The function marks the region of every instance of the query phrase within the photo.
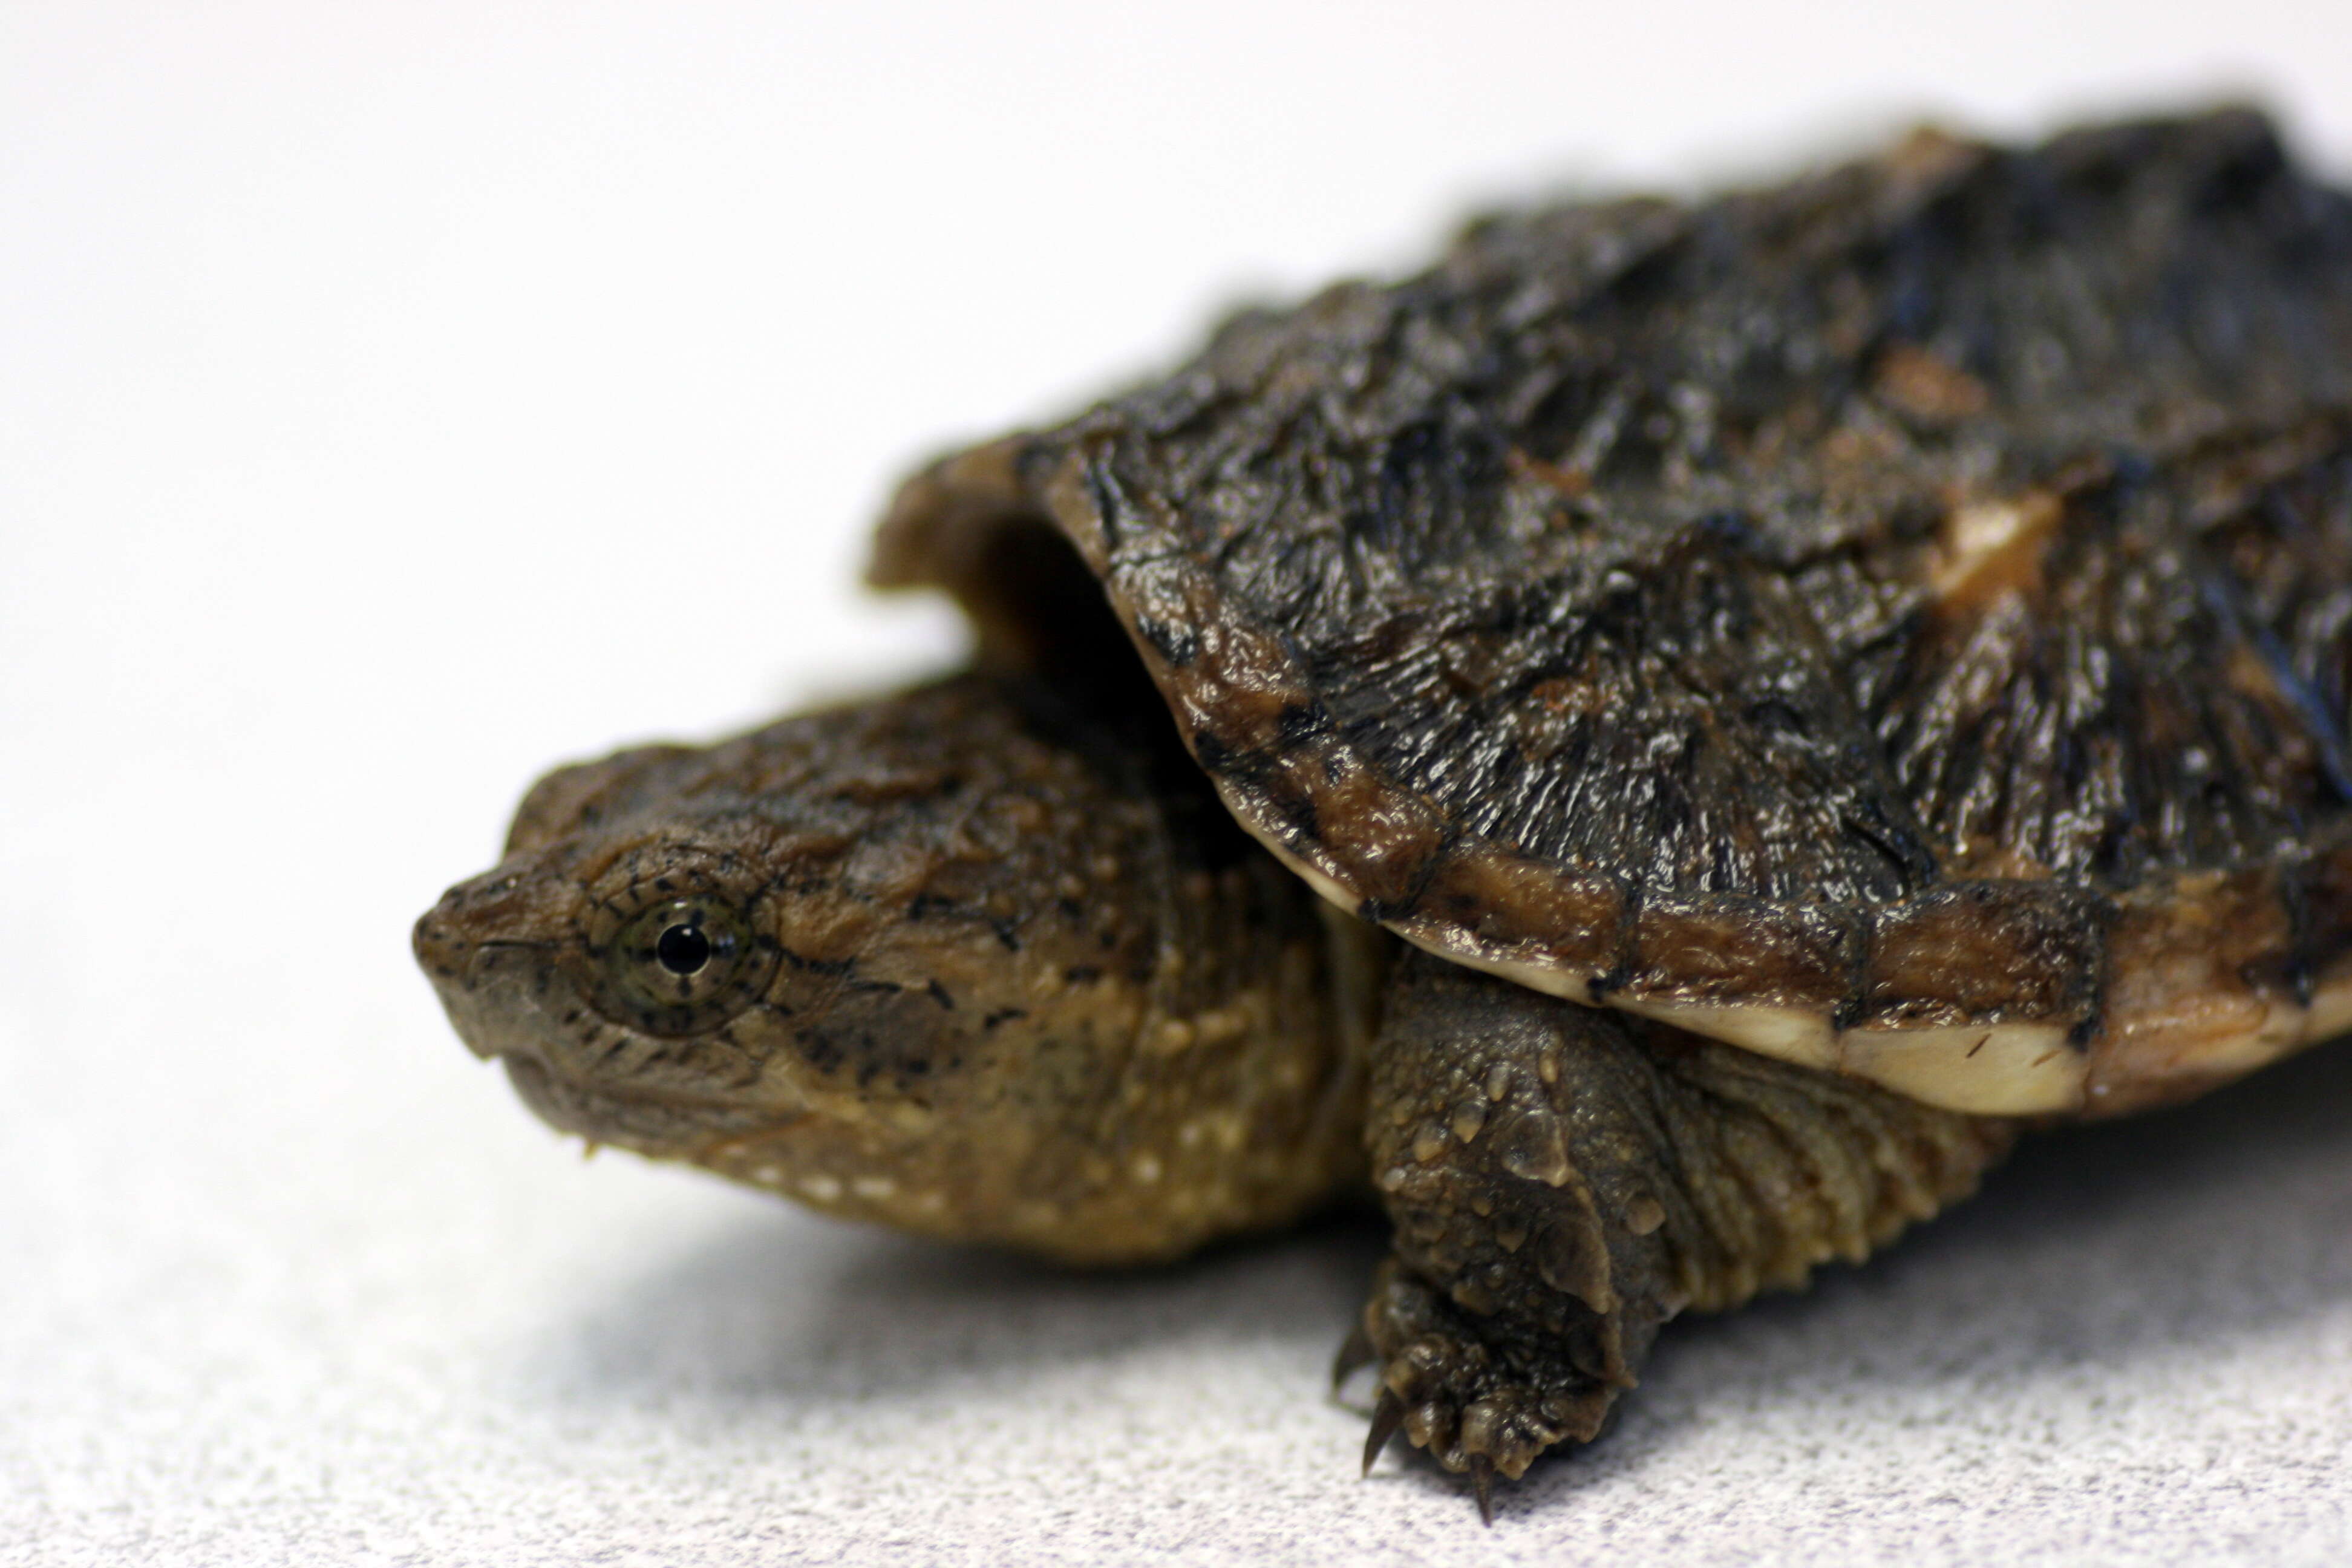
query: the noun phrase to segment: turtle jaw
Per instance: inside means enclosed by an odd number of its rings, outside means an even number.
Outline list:
[[[579,1136],[591,1145],[612,1144],[654,1158],[680,1158],[703,1163],[709,1151],[751,1137],[781,1132],[801,1120],[795,1115],[774,1117],[749,1108],[713,1102],[614,1093],[558,1076],[539,1055],[513,1051],[501,1057],[510,1084],[522,1102],[543,1121],[560,1131]]]
[[[561,972],[561,953],[577,943],[573,901],[548,897],[549,881],[511,860],[491,871],[451,887],[437,903],[416,921],[412,931],[412,954],[433,985],[461,1042],[482,1060],[537,1053],[541,1042],[568,1027],[562,1016],[579,1006]]]

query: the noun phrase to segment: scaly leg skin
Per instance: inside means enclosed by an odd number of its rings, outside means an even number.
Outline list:
[[[1370,1068],[1366,1132],[1371,1173],[1395,1225],[1394,1244],[1339,1366],[1377,1363],[1381,1391],[1365,1454],[1366,1469],[1398,1430],[1450,1471],[1468,1473],[1490,1523],[1493,1477],[1518,1478],[1549,1447],[1592,1441],[1642,1365],[1660,1325],[1683,1309],[1725,1310],[1765,1289],[1801,1287],[1813,1266],[1837,1257],[1855,1260],[1969,1192],[2014,1139],[2015,1123],[1929,1108],[1855,1079],[1795,1067],[1615,1011],[1570,1004],[1415,952],[1394,972]]]

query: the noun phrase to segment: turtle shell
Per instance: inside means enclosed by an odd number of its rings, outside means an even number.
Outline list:
[[[938,463],[905,486],[881,530],[875,580],[949,587],[979,622],[984,658],[1078,669],[1089,572],[1236,819],[1324,895],[1431,952],[1580,1003],[1609,1005],[1969,1112],[2108,1114],[2191,1094],[2352,1025],[2352,834],[2345,736],[2352,694],[2352,202],[2300,174],[2258,114],[2231,111],[2084,131],[2020,152],[1922,132],[1871,161],[1694,205],[1642,198],[1561,205],[1473,223],[1433,269],[1394,284],[1343,283],[1289,310],[1240,314],[1180,372],[1046,432],[1012,437]]]

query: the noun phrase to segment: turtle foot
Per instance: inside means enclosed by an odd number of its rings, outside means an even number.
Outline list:
[[[1588,1442],[1601,1431],[1618,1391],[1575,1366],[1557,1347],[1507,1335],[1502,1325],[1465,1310],[1391,1258],[1384,1262],[1365,1310],[1361,1334],[1379,1370],[1380,1393],[1365,1449],[1366,1471],[1398,1433],[1449,1471],[1470,1476],[1483,1515],[1491,1522],[1493,1480],[1519,1479],[1539,1454],[1562,1442]]]

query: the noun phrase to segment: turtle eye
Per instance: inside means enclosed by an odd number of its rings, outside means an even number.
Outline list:
[[[590,957],[597,971],[599,1007],[616,1020],[650,1034],[674,1037],[703,1032],[723,1024],[758,998],[773,969],[772,956],[756,942],[750,920],[732,900],[712,892],[698,891],[679,896],[657,896],[632,912],[612,909],[592,937]]]

